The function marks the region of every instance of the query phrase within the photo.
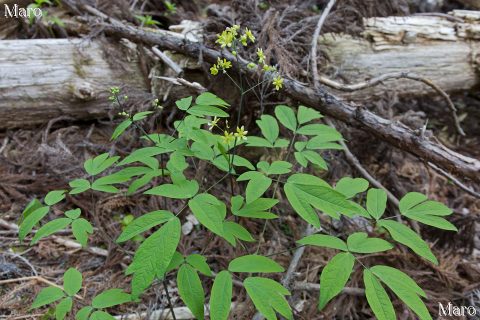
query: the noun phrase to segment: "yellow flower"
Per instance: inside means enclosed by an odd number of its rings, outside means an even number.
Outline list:
[[[245,135],[249,132],[245,130],[244,131],[244,126],[239,127],[241,128],[237,127],[236,131],[238,131],[234,134],[237,139],[242,140],[247,140],[247,136]]]
[[[210,131],[216,126],[220,119],[219,118],[215,116],[213,120],[213,121],[207,123],[208,126]]]
[[[222,137],[223,142],[228,145],[228,144],[234,140],[234,134],[225,130],[224,133],[224,135]]]
[[[275,78],[274,76],[273,83],[274,87],[275,85],[275,90],[277,90],[277,91],[282,88],[283,84],[283,78],[281,78],[278,74]]]
[[[253,44],[255,41],[255,37],[252,32],[252,31],[247,28],[245,28],[244,34]]]
[[[264,64],[262,68],[263,70],[263,71],[267,72],[271,71],[275,71],[277,69],[273,66],[272,66]]]
[[[218,73],[217,65],[215,63],[210,69],[210,73],[213,75],[217,75]]]
[[[234,37],[232,33],[226,30],[221,33],[222,34],[217,35],[217,38],[216,43],[220,44],[222,48],[226,47],[231,47],[234,39]]]
[[[258,60],[260,64],[264,63],[265,61],[265,56],[263,50],[264,49],[258,48],[257,51]]]
[[[217,63],[218,67],[224,70],[228,69],[232,67],[232,63],[229,61],[228,61],[225,59],[221,60],[223,59],[218,58],[217,61]]]
[[[240,42],[241,42],[243,46],[247,46],[247,37],[245,34],[240,37]]]

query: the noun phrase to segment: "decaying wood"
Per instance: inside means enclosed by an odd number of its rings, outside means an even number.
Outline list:
[[[480,182],[480,160],[464,156],[449,149],[439,143],[425,137],[400,123],[390,121],[376,115],[363,107],[353,105],[346,102],[324,88],[314,89],[295,80],[285,79],[284,84],[286,93],[303,104],[315,108],[325,114],[370,133],[380,139],[387,142],[396,147],[433,163],[450,172],[457,174],[461,177]],[[237,60],[234,56],[227,52],[222,52],[206,47],[202,44],[141,29],[125,26],[116,26],[106,23],[102,25],[105,32],[113,36],[126,38],[132,41],[144,43],[151,45],[158,45],[160,48],[179,52],[192,57],[202,56],[204,60],[211,63],[215,62],[217,58],[224,57],[230,60]],[[250,75],[253,71],[247,67],[248,62],[241,59],[239,63],[243,72]]]
[[[478,83],[478,63],[480,59],[478,52],[480,48],[480,12],[474,11],[457,10],[452,12],[450,16],[421,16],[370,18],[364,20],[365,31],[362,38],[354,38],[348,35],[326,34],[320,38],[319,49],[325,53],[335,70],[335,74],[349,83],[363,82],[369,79],[392,73],[410,72],[430,80],[445,91],[469,90]],[[401,95],[421,94],[434,93],[433,89],[423,83],[406,79],[401,80],[396,79],[384,81],[382,85],[368,87],[358,91],[346,92],[337,92],[343,98],[358,100],[366,100],[373,96],[382,96],[387,91],[394,91]]]
[[[108,89],[112,86],[119,86],[132,98],[142,96],[146,91],[145,82],[138,66],[135,54],[120,46],[110,47],[109,43],[76,39],[39,39],[35,40],[1,40],[0,52],[0,128],[25,127],[41,123],[45,123],[49,120],[64,115],[77,119],[91,119],[97,117],[104,117],[109,110]],[[118,52],[123,48],[125,52]]]

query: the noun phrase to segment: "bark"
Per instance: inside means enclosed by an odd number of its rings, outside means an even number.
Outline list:
[[[365,31],[362,38],[354,38],[348,35],[326,34],[319,41],[319,47],[326,55],[336,71],[337,75],[351,83],[362,82],[388,73],[408,72],[427,78],[445,91],[469,90],[479,83],[478,74],[478,69],[480,42],[480,11],[455,10],[450,16],[422,16],[370,18],[364,20]],[[394,91],[401,95],[409,95],[434,94],[433,89],[420,82],[404,79],[393,79],[384,82],[380,85],[353,92],[345,92],[335,91],[343,98],[361,101],[369,99],[373,96],[379,96],[384,95],[386,91]]]
[[[424,137],[400,123],[390,121],[376,115],[363,107],[359,107],[349,104],[338,97],[325,88],[314,89],[295,80],[285,79],[284,86],[287,93],[293,98],[306,105],[314,108],[327,115],[347,123],[362,130],[366,131],[398,148],[417,156],[422,159],[434,163],[450,172],[454,172],[463,178],[467,178],[480,183],[480,161],[457,153],[430,139]],[[196,58],[201,57],[205,61],[212,63],[222,56],[232,61],[237,59],[227,52],[222,52],[206,47],[200,43],[193,42],[188,40],[142,29],[106,23],[102,25],[106,33],[117,37],[126,38],[132,41],[144,43],[150,45],[157,45],[163,49],[175,51]],[[242,72],[248,74],[253,72],[247,67],[247,62],[240,58],[240,68]]]
[[[1,41],[0,50],[0,120],[0,129],[19,127],[26,127],[47,122],[51,119],[61,116],[67,116],[73,119],[89,119],[106,116],[110,108],[109,95],[108,89],[112,86],[119,86],[133,98],[143,96],[146,92],[146,86],[143,77],[137,64],[137,57],[120,46],[111,47],[108,43],[76,39],[72,40],[64,39],[39,39],[37,40],[7,40]]]

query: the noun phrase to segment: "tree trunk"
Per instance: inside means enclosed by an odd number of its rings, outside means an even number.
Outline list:
[[[478,52],[480,48],[480,11],[456,10],[450,17],[438,16],[422,16],[370,18],[364,20],[365,30],[362,38],[354,38],[348,35],[326,34],[320,40],[320,48],[327,56],[329,61],[335,68],[336,75],[350,83],[362,82],[387,73],[410,72],[430,80],[444,90],[449,91],[468,90],[478,83],[478,63],[480,59]],[[386,81],[381,85],[352,92],[337,92],[341,97],[353,100],[366,100],[374,96],[380,96],[390,91],[394,91],[401,95],[420,95],[434,92],[431,88],[420,82],[404,79],[400,80],[396,79]]]
[[[39,39],[37,40],[6,40],[0,41],[0,123],[0,129],[19,127],[26,127],[47,122],[51,119],[61,116],[67,116],[73,119],[89,119],[106,116],[110,108],[109,95],[108,89],[112,86],[122,87],[124,92],[132,98],[139,97],[146,94],[146,85],[138,64],[135,50],[129,50],[119,45],[113,47],[109,43],[76,39]]]

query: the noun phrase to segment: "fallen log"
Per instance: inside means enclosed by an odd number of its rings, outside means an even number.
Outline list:
[[[480,161],[457,153],[411,129],[400,123],[387,120],[369,111],[365,108],[349,104],[335,95],[325,88],[314,89],[292,79],[285,79],[284,83],[285,91],[293,98],[306,105],[314,108],[327,115],[347,123],[362,130],[366,131],[400,149],[415,155],[424,160],[429,161],[450,172],[456,173],[463,178],[467,178],[480,183]],[[178,38],[144,29],[118,24],[102,23],[103,30],[108,34],[115,37],[126,38],[132,41],[158,46],[163,49],[174,51],[193,57],[202,57],[204,61],[214,63],[219,58],[225,58],[233,61],[237,59],[228,52],[222,52],[206,47],[200,43]],[[254,72],[247,67],[248,62],[239,58],[241,71],[250,75]]]
[[[335,92],[344,99],[363,101],[369,99],[373,96],[382,96],[389,90],[405,96],[409,95],[436,94],[432,88],[419,81],[404,79],[396,79],[388,80],[377,86],[367,86],[361,90],[351,90],[347,84],[360,83],[386,74],[403,73],[412,73],[429,80],[443,90],[450,91],[468,90],[479,84],[478,69],[480,42],[480,11],[455,10],[449,15],[434,16],[422,15],[403,17],[369,18],[364,19],[364,28],[363,37],[357,38],[348,35],[326,34],[319,39],[319,48],[327,57],[337,76],[348,81],[344,83],[345,87]]]
[[[0,129],[19,127],[26,127],[47,122],[51,119],[63,116],[67,116],[73,119],[89,119],[106,116],[110,107],[108,99],[108,89],[112,86],[121,86],[126,93],[133,98],[145,95],[147,88],[138,64],[136,54],[121,46],[112,47],[109,43],[76,39],[38,39],[36,40],[6,40],[0,41],[0,123]]]

